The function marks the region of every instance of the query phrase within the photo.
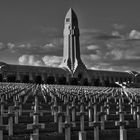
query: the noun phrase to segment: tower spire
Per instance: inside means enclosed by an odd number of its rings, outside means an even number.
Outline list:
[[[70,8],[67,13],[65,18],[64,25],[64,31],[63,33],[64,37],[63,60],[61,64],[61,67],[68,69],[73,75],[76,71],[76,70],[80,68],[81,69],[86,68],[81,59],[80,54],[80,49],[79,36],[78,19],[73,9],[71,8]]]

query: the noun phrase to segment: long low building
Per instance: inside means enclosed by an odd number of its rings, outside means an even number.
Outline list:
[[[45,67],[33,66],[17,65],[13,65],[4,63],[0,63],[0,82],[4,81],[7,82],[18,82],[31,83],[33,82],[38,83],[57,84],[70,84],[71,78],[72,78],[71,73],[67,70],[62,68],[54,67]],[[130,83],[136,81],[134,75],[129,72],[110,71],[97,70],[93,70],[87,69],[87,71],[88,77],[83,77],[83,73],[82,72],[77,74],[77,76],[73,76],[79,81],[80,81],[80,84],[87,85],[85,82],[88,82],[88,86],[90,83],[90,85],[103,86],[108,86],[112,83],[118,82],[120,83],[125,82]]]
[[[115,84],[115,82],[124,83],[122,82],[129,83],[140,83],[139,73],[135,72],[127,72],[115,71],[95,70],[87,69],[81,59],[80,54],[79,30],[78,23],[78,19],[75,13],[72,8],[70,8],[66,15],[64,23],[64,31],[63,33],[64,37],[63,54],[63,58],[62,62],[59,67],[46,67],[34,66],[16,65],[8,64],[1,62],[0,65],[0,82],[4,81],[7,82],[34,82],[38,83],[57,84],[76,84],[85,85],[108,86],[111,84]]]

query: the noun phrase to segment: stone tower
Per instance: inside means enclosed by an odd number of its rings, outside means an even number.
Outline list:
[[[75,13],[72,8],[70,8],[66,15],[64,23],[64,31],[63,33],[64,37],[63,56],[63,60],[60,66],[63,68],[67,69],[71,74],[73,76],[75,76],[76,73],[82,72],[82,74],[85,70],[86,72],[86,68],[81,59],[80,54],[80,49],[79,36],[78,19]]]

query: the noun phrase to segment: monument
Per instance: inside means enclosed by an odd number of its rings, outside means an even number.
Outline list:
[[[63,47],[63,59],[61,64],[57,67],[50,67],[42,66],[44,67],[35,66],[19,65],[7,64],[3,62],[0,62],[0,82],[4,81],[7,82],[24,82],[26,83],[31,82],[35,82],[51,84],[70,84],[70,79],[73,78],[77,79],[78,83],[78,84],[83,85],[83,81],[85,81],[90,85],[107,86],[112,83],[115,84],[115,82],[124,83],[122,82],[129,83],[133,83],[139,81],[140,84],[140,78],[139,73],[137,74],[137,78],[133,73],[129,72],[117,71],[98,70],[94,70],[86,68],[86,67],[82,61],[80,54],[80,43],[79,39],[80,35],[78,24],[78,19],[73,9],[71,7],[68,11],[64,20],[64,30],[63,34],[64,38]],[[138,76],[139,78],[137,81]]]
[[[75,13],[72,8],[70,8],[66,15],[64,22],[64,30],[63,34],[64,38],[63,51],[63,60],[60,66],[60,67],[65,68],[70,72],[72,76],[75,76],[76,73],[84,72],[85,73],[87,69],[86,70],[86,66],[83,63],[80,56],[80,49],[79,34],[80,36],[78,24],[78,19]]]

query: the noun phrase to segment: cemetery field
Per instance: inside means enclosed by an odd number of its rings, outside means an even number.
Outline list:
[[[40,85],[35,84],[15,83],[0,83],[0,140],[55,140],[59,139],[64,140],[140,140],[140,89],[136,88],[102,87],[98,87],[55,85],[48,85],[44,84]]]

